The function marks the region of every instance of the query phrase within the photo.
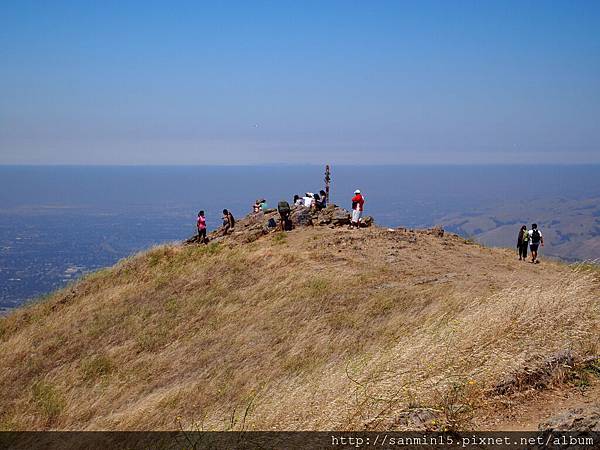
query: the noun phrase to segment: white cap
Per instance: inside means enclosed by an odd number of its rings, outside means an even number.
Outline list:
[[[360,190],[358,190],[358,189],[353,192],[356,194],[360,194],[361,193]]]

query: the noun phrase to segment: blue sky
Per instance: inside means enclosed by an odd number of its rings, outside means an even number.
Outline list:
[[[127,164],[400,163],[600,163],[600,2],[596,1],[284,1],[195,2],[60,1],[5,1],[0,2],[0,164]]]

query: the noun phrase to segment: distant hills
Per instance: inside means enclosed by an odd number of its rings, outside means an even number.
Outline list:
[[[471,237],[488,246],[516,248],[516,241],[520,226],[524,224],[529,228],[533,222],[537,223],[542,231],[545,241],[544,254],[568,261],[585,260],[596,260],[600,258],[600,196],[581,200],[561,199],[508,202],[500,208],[485,210],[474,214],[466,213],[448,215],[440,220],[446,229],[467,237]]]

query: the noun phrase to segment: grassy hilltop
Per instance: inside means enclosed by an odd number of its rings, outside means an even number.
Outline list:
[[[234,237],[206,246],[176,244],[157,247],[94,274],[42,300],[0,318],[0,429],[202,429],[219,430],[380,429],[494,428],[494,417],[510,417],[520,402],[530,402],[545,390],[596,389],[595,358],[600,352],[600,272],[592,266],[570,266],[545,260],[539,266],[520,262],[512,251],[486,248],[454,235],[439,236],[416,231],[372,228],[350,231],[344,228],[315,227],[265,235],[245,244]]]

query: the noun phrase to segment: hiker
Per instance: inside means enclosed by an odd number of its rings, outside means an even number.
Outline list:
[[[268,207],[265,199],[257,199],[255,202],[254,206],[253,204],[253,212],[256,213],[261,211],[265,212],[265,211]]]
[[[207,244],[208,243],[205,214],[203,210],[201,210],[198,214],[197,223],[198,237],[198,241],[201,243]]]
[[[306,207],[311,208],[314,202],[314,194],[310,192],[307,192],[303,198],[305,208]]]
[[[289,203],[286,201],[280,201],[278,204],[278,212],[280,216],[280,227],[281,231],[287,231],[291,230],[291,222],[289,218],[291,210]]]
[[[223,209],[223,226],[224,228],[223,235],[226,235],[233,230],[235,224],[235,220],[231,212],[230,213],[227,209]]]
[[[543,237],[541,231],[538,230],[538,226],[535,223],[531,225],[532,229],[528,231],[530,249],[532,258],[531,263],[539,263],[538,258],[538,249],[539,245],[544,246],[544,242]]]
[[[325,208],[327,205],[327,201],[328,201],[326,192],[324,190],[320,190],[319,195],[320,195],[322,208]]]
[[[311,206],[311,209],[317,211],[320,209],[320,205],[321,201],[319,194],[314,194],[313,198],[313,202]]]
[[[354,193],[355,194],[351,201],[352,201],[352,216],[351,223],[349,227],[350,229],[355,227],[359,228],[365,200],[361,193],[361,191],[357,189]]]
[[[293,200],[294,207],[295,206],[300,206],[304,205],[304,200],[299,195],[295,194]]]
[[[527,253],[529,236],[526,225],[523,225],[520,230],[518,236],[517,243],[517,247],[519,255],[519,260],[526,261],[527,257]]]
[[[322,190],[320,194],[316,194],[315,193],[314,199],[315,197],[315,201],[314,206],[316,211],[320,211],[326,207],[326,200],[325,196],[321,194],[323,192]]]

